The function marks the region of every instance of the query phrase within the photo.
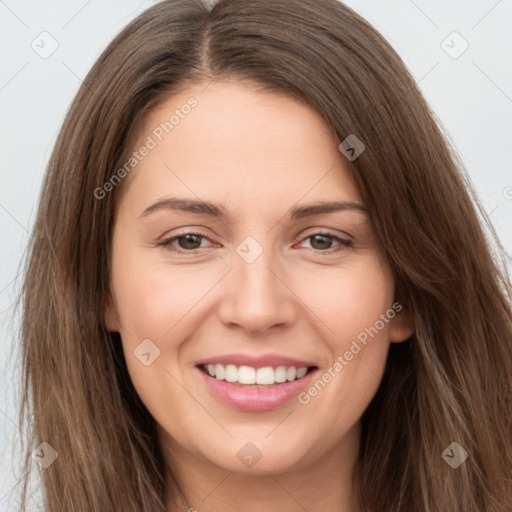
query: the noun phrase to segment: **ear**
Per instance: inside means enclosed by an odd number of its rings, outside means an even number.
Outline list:
[[[410,311],[406,307],[399,303],[395,302],[392,309],[395,311],[395,315],[390,322],[390,341],[394,343],[399,343],[405,341],[411,337],[414,332],[415,328],[413,317]]]
[[[105,304],[104,320],[105,326],[109,332],[119,332],[120,330],[119,316],[118,314],[116,305],[110,290],[107,293]]]

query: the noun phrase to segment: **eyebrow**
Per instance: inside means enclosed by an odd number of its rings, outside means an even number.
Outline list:
[[[185,212],[201,214],[207,215],[224,220],[228,220],[229,216],[224,207],[217,203],[177,198],[173,197],[160,200],[145,209],[139,217],[143,218],[158,210],[177,210]],[[332,201],[328,202],[319,202],[304,206],[292,208],[287,213],[291,219],[299,219],[311,216],[331,213],[341,211],[354,211],[366,214],[368,213],[368,208],[361,204],[349,201]]]

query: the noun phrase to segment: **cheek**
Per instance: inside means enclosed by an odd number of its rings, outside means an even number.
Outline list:
[[[347,421],[354,421],[362,414],[377,390],[384,370],[389,346],[388,336],[390,325],[389,321],[394,292],[393,280],[389,268],[373,253],[360,258],[353,264],[348,264],[324,281],[324,289],[307,286],[313,309],[323,323],[324,340],[328,346],[332,364],[323,370],[319,377],[325,384],[320,383],[315,387],[320,391],[312,390],[314,397],[318,391],[319,398],[315,404],[326,418],[331,418],[333,403],[338,404],[346,413]],[[386,316],[388,311],[388,322],[382,320],[382,315]],[[317,290],[312,295],[311,290]]]
[[[306,408],[311,407],[317,419],[327,426],[324,440],[327,444],[336,442],[339,432],[347,431],[362,415],[377,391],[385,366],[389,345],[388,339],[389,323],[382,321],[381,315],[385,316],[392,306],[394,290],[392,278],[387,266],[383,265],[378,258],[372,256],[358,261],[358,265],[346,266],[326,281],[327,286],[323,290],[309,296],[315,305],[311,309],[320,311],[318,315],[329,329],[321,329],[325,333],[324,340],[328,346],[332,364],[322,369],[317,378],[301,398],[301,402]],[[341,416],[335,411],[344,411]]]
[[[200,271],[191,264],[172,265],[165,261],[165,253],[158,254],[159,249],[138,248],[130,245],[128,240],[118,239],[114,247],[112,275],[112,279],[122,331],[121,336],[127,367],[133,383],[139,394],[149,408],[152,404],[158,409],[158,397],[167,396],[172,406],[172,396],[177,404],[176,397],[183,391],[165,371],[171,372],[176,378],[181,378],[181,364],[184,358],[188,342],[193,336],[199,325],[196,315],[201,311],[200,306],[207,302],[207,296],[222,275],[213,274],[210,270]],[[152,362],[146,367],[139,356],[149,351]],[[153,354],[157,355],[153,361]]]
[[[117,245],[114,245],[112,280],[122,330],[121,337],[128,371],[133,384],[138,394],[155,418],[163,410],[179,409],[182,402],[178,399],[182,390],[174,381],[173,376],[181,379],[176,368],[176,359],[180,353],[180,346],[190,333],[184,331],[187,325],[187,314],[207,290],[205,283],[201,284],[193,272],[184,272],[178,268],[174,268],[155,261],[152,252],[159,249],[138,248],[129,245],[126,240],[114,239]]]
[[[113,256],[114,260],[112,278],[122,327],[129,336],[133,335],[138,337],[160,339],[164,338],[197,303],[213,284],[213,280],[206,280],[190,267],[165,265],[165,262],[155,260],[153,252],[161,249],[135,248],[119,240]]]
[[[391,307],[394,293],[393,280],[388,268],[374,253],[357,259],[353,263],[342,266],[334,272],[319,280],[318,275],[313,278],[306,278],[303,282],[303,295],[308,297],[308,304],[323,322],[332,347],[339,351],[345,351],[344,347],[353,339],[370,327]],[[389,324],[385,323],[378,334],[383,338],[387,333]]]

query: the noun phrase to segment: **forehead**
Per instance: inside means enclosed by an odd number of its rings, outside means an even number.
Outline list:
[[[150,147],[129,177],[128,192],[137,203],[156,199],[166,194],[229,203],[236,209],[245,205],[257,205],[260,210],[290,205],[303,200],[309,203],[319,200],[343,200],[361,202],[360,196],[345,159],[338,149],[338,140],[322,117],[309,106],[283,94],[262,91],[252,84],[223,81],[191,86],[171,96],[145,116],[139,130],[139,137],[132,150],[137,151],[145,146]]]

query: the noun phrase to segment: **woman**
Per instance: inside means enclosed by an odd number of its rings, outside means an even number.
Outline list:
[[[444,139],[416,84],[393,49],[369,24],[337,0],[221,0],[210,8],[195,0],[173,0],[154,5],[127,26],[106,49],[87,76],[65,120],[47,170],[32,241],[23,295],[24,411],[34,415],[34,442],[25,461],[40,463],[47,511],[277,510],[506,512],[512,504],[512,376],[512,337],[511,286],[503,256],[499,267],[480,221],[479,212],[499,249],[505,254],[453,150]]]

